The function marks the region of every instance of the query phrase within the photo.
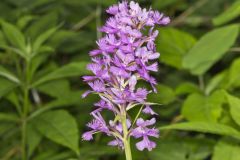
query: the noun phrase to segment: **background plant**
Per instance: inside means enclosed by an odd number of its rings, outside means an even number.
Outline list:
[[[95,40],[102,35],[95,29],[101,25],[106,16],[102,13],[106,7],[116,2],[112,0],[103,1],[93,0],[86,1],[72,0],[1,0],[0,5],[1,26],[0,39],[0,132],[0,159],[7,160],[21,159],[21,157],[35,160],[48,159],[54,160],[77,159],[91,160],[108,159],[124,159],[117,149],[104,146],[110,140],[101,135],[91,144],[81,142],[79,138],[82,132],[86,130],[84,124],[89,121],[88,113],[92,110],[91,105],[97,101],[97,97],[91,96],[84,100],[79,97],[88,88],[81,81],[80,75],[86,75],[85,65],[89,62],[88,51],[94,48]],[[236,0],[201,0],[197,1],[183,0],[154,0],[150,1],[140,0],[141,5],[147,7],[151,6],[171,16],[173,20],[170,27],[160,29],[160,36],[157,42],[157,49],[161,54],[160,61],[160,71],[154,75],[159,80],[158,94],[148,96],[150,101],[164,104],[155,110],[159,114],[157,118],[161,136],[158,142],[158,147],[150,153],[145,152],[141,153],[133,151],[133,159],[170,160],[209,160],[236,160],[240,158],[239,139],[239,88],[239,71],[240,61],[238,57],[239,47],[238,43],[239,27],[238,21],[240,13],[239,9],[240,3]],[[171,130],[168,129],[175,129],[188,130],[188,132]],[[21,154],[24,148],[26,154]]]

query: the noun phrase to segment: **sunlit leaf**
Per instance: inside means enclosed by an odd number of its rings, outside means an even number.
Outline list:
[[[228,102],[230,106],[230,112],[232,116],[232,117],[237,124],[240,125],[240,99],[236,97],[226,93],[226,95]]]
[[[189,96],[185,101],[182,108],[182,115],[187,119],[191,121],[199,121],[216,122],[221,115],[222,108],[221,107],[224,101],[224,93],[220,91],[217,91],[212,94],[213,95],[208,96],[200,95],[202,94],[195,93]]]
[[[158,39],[157,40],[157,50],[161,53],[160,60],[160,61],[174,67],[179,68],[177,69],[182,68],[182,61],[183,57],[187,52],[188,54],[189,49],[191,49],[196,42],[196,40],[193,36],[188,33],[172,28],[165,28],[158,31],[160,31],[160,35]]]
[[[227,141],[221,140],[221,142],[220,140],[216,146],[215,146],[213,155],[212,160],[236,160],[240,159],[240,146],[235,142],[237,141]]]
[[[217,26],[224,24],[236,18],[240,15],[240,1],[237,1],[231,5],[228,9],[213,19],[213,24]]]
[[[222,124],[217,123],[203,122],[184,122],[182,123],[174,124],[166,126],[161,127],[158,129],[162,130],[166,130],[173,129],[178,130],[193,131],[205,133],[210,133],[220,135],[224,135],[234,137],[238,139],[240,139],[240,132],[237,130],[229,126]]]
[[[218,61],[222,58],[222,57],[234,43],[238,35],[239,30],[239,26],[237,25],[233,25],[229,26],[213,30],[202,37],[195,45],[185,56],[183,60],[183,64],[184,68],[189,69],[192,74],[197,75],[202,75],[209,69]]]

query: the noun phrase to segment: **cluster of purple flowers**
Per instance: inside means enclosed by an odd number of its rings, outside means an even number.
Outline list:
[[[93,140],[93,134],[100,132],[105,133],[106,135],[114,137],[113,141],[109,142],[109,145],[116,146],[124,148],[123,139],[123,135],[122,116],[126,116],[126,124],[128,132],[128,137],[141,138],[143,139],[136,144],[137,149],[142,150],[146,149],[151,150],[157,145],[152,141],[148,137],[159,137],[159,132],[157,129],[148,127],[155,124],[156,119],[146,120],[137,117],[133,122],[129,117],[127,113],[130,109],[141,106],[144,107],[142,111],[143,113],[152,115],[156,114],[150,107],[151,103],[146,101],[147,95],[151,92],[144,88],[137,88],[136,85],[139,80],[144,80],[150,83],[154,91],[156,91],[155,86],[157,83],[155,79],[148,73],[151,71],[156,72],[158,69],[158,63],[153,61],[159,58],[160,54],[156,52],[155,41],[159,31],[154,30],[155,25],[167,25],[170,21],[170,19],[157,11],[149,10],[140,8],[139,4],[132,1],[131,2],[123,1],[117,5],[113,5],[106,10],[111,16],[100,30],[100,31],[105,33],[105,36],[97,41],[98,49],[91,51],[92,63],[88,65],[87,69],[92,71],[93,75],[83,77],[92,89],[84,93],[83,97],[87,96],[90,93],[97,93],[101,98],[99,102],[95,104],[96,108],[91,114],[94,119],[89,123],[87,125],[91,130],[83,134],[82,138],[85,140]],[[101,110],[109,110],[115,115],[115,119],[111,120],[107,123],[101,115]]]

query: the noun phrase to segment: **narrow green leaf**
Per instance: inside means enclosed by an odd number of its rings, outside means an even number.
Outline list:
[[[213,77],[212,78],[208,84],[207,85],[205,89],[206,96],[207,95],[208,95],[212,92],[217,89],[224,88],[226,87],[224,87],[226,83],[227,82],[228,72],[227,70],[224,71],[219,73]],[[224,82],[225,84],[223,84]]]
[[[191,73],[195,75],[202,75],[218,61],[221,59],[221,58],[229,49],[234,43],[238,35],[239,30],[239,26],[237,25],[232,25],[230,26],[229,26],[213,30],[202,37],[183,59],[183,67],[190,70]]]
[[[226,93],[227,98],[228,102],[230,105],[230,112],[233,119],[239,126],[240,124],[240,99],[231,95]]]
[[[210,133],[219,135],[223,135],[230,136],[235,138],[240,139],[240,132],[233,128],[229,126],[222,124],[217,123],[201,122],[182,122],[184,123],[180,123],[167,126],[162,127],[158,128],[161,130],[165,130],[174,129],[179,130],[194,131],[206,133]]]
[[[236,141],[230,141],[232,142],[222,140],[214,147],[214,151],[213,155],[212,160],[239,160],[240,158],[240,148],[238,144],[237,145]]]
[[[35,87],[39,85],[48,81],[64,78],[68,77],[79,76],[89,74],[89,70],[88,72],[86,69],[87,62],[77,62],[79,63],[73,62],[75,63],[71,63],[64,66],[44,76],[38,80],[34,83],[33,84],[34,88]]]
[[[30,157],[33,153],[37,147],[40,143],[42,139],[42,133],[41,135],[37,129],[36,129],[32,123],[29,123],[27,126],[27,137],[28,153],[28,157]]]
[[[6,121],[9,122],[17,122],[19,119],[17,115],[16,114],[8,113],[0,113],[0,122]]]
[[[33,48],[34,52],[38,52],[38,51],[41,46],[46,40],[50,38],[50,36],[51,36],[56,32],[57,28],[58,27],[53,27],[55,28],[52,28],[48,30],[42,34],[38,37],[37,38],[34,43],[33,46]]]
[[[240,15],[240,2],[239,0],[237,1],[231,5],[228,9],[213,19],[213,24],[216,26],[222,25],[236,18]]]
[[[42,134],[51,140],[55,142],[70,148],[71,149],[77,153],[79,153],[78,143],[79,139],[79,134],[77,124],[75,119],[67,112],[63,110],[57,110],[55,111],[50,111],[42,114],[35,118],[33,122],[35,126],[40,132]]]
[[[0,76],[4,77],[17,84],[21,83],[20,82],[20,80],[13,74],[5,68],[4,67],[0,65]]]
[[[0,98],[11,91],[12,90],[17,86],[16,84],[4,78],[0,77]]]
[[[226,86],[230,87],[234,87],[232,88],[240,86],[240,76],[239,72],[240,64],[240,58],[239,58],[235,60],[234,61],[231,66],[229,70],[228,81],[228,85]]]
[[[24,51],[26,46],[25,38],[21,31],[15,26],[5,21],[1,21],[1,26],[2,24],[3,31],[8,41],[14,46],[19,48]]]

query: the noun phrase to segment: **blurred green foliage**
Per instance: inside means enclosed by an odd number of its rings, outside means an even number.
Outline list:
[[[80,95],[88,88],[81,80],[82,75],[91,74],[84,68],[89,61],[88,52],[96,47],[95,41],[102,35],[96,30],[106,21],[107,15],[104,11],[108,6],[116,2],[116,0],[0,0],[0,7],[0,142],[0,160],[7,160],[120,160],[124,159],[121,151],[105,145],[109,138],[98,134],[94,142],[81,142],[81,133],[86,130],[85,124],[90,120],[89,112],[93,109],[93,104],[98,98],[92,95],[83,100]],[[133,148],[133,160],[240,160],[240,78],[239,37],[240,1],[236,0],[139,0],[142,6],[158,9],[171,17],[172,21],[170,26],[159,29],[160,33],[157,43],[157,49],[161,54],[159,61],[161,70],[154,76],[159,80],[158,93],[149,95],[149,100],[163,104],[156,108],[159,129],[161,130],[161,136],[158,140],[158,146],[153,152],[140,152]]]

